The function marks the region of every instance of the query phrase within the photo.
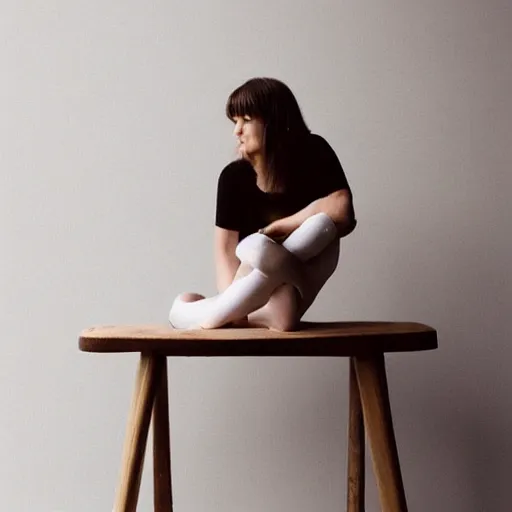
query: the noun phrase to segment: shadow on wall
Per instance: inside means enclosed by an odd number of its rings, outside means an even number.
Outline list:
[[[502,423],[498,420],[499,416],[494,414],[488,409],[469,404],[459,405],[450,392],[446,393],[441,389],[437,397],[416,396],[412,398],[406,411],[400,411],[400,407],[394,407],[395,417],[399,417],[397,423],[398,444],[410,508],[419,511],[438,510],[442,512],[509,512],[509,480],[512,451],[509,436],[512,422]],[[410,420],[404,425],[404,416]]]
[[[389,357],[392,405],[398,433],[398,441],[411,508],[418,510],[434,510],[454,512],[506,512],[510,510],[508,477],[512,467],[512,409],[508,391],[512,386],[512,374],[506,364],[512,355],[506,317],[510,302],[504,299],[510,295],[509,285],[499,270],[505,268],[505,240],[488,231],[475,234],[474,229],[449,226],[449,231],[438,230],[432,239],[408,243],[409,253],[398,253],[393,263],[396,274],[390,277],[397,291],[393,303],[402,315],[431,324],[439,331],[439,349],[431,353],[410,355],[406,365],[402,355]],[[427,502],[432,508],[424,508]]]

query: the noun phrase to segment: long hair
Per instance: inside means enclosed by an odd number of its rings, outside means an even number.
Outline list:
[[[236,117],[246,115],[261,119],[264,125],[264,155],[266,172],[266,184],[268,192],[274,192],[289,188],[293,178],[292,172],[298,159],[299,150],[304,139],[310,132],[305,122],[297,101],[289,87],[279,80],[271,78],[252,78],[240,86],[231,93],[226,104],[226,116],[232,120]]]

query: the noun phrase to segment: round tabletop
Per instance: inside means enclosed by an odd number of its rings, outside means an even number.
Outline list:
[[[188,330],[175,329],[168,325],[153,325],[99,326],[84,330],[79,336],[79,347],[82,351],[100,353],[122,353],[127,352],[156,353],[169,356],[187,356],[191,357],[216,356],[334,356],[343,357],[390,352],[407,352],[437,349],[437,333],[433,328],[423,324],[411,322],[302,322],[297,330],[289,332],[280,332],[262,328],[232,328]]]

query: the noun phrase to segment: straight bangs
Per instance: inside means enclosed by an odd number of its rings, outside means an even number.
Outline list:
[[[251,117],[262,118],[264,117],[264,107],[261,100],[261,97],[255,87],[250,84],[243,84],[231,93],[226,104],[226,115],[230,120],[234,120],[235,117],[240,117],[247,115]]]

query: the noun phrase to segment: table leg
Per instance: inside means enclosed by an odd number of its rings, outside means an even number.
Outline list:
[[[407,507],[394,432],[391,413],[385,367],[384,355],[369,357],[357,357],[354,364],[358,382],[364,417],[365,427],[370,445],[374,469],[383,512],[407,512]]]
[[[170,437],[169,414],[168,380],[167,373],[167,358],[164,356],[158,356],[161,360],[162,370],[159,379],[158,387],[153,408],[153,449],[154,483],[154,512],[173,512],[172,500],[171,469],[170,460]]]
[[[350,358],[349,406],[348,450],[347,487],[347,512],[364,512],[365,508],[365,448],[364,427],[359,388],[355,371],[353,358]]]
[[[123,455],[120,481],[115,500],[114,512],[136,512],[148,432],[156,389],[161,371],[161,363],[157,357],[142,354],[140,360],[129,420],[127,426]]]

